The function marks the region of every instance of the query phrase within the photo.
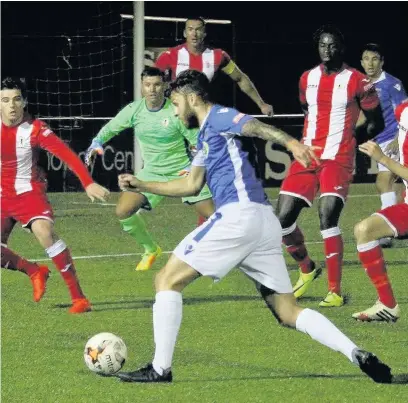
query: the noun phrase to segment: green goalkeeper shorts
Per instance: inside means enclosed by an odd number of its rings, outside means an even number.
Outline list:
[[[171,174],[155,174],[151,172],[146,171],[143,169],[137,173],[136,177],[140,180],[145,181],[168,182],[172,180],[179,179],[188,173],[189,167],[185,169]],[[201,191],[199,195],[195,196],[187,197],[182,197],[182,203],[193,204],[213,197],[207,185],[205,185]],[[147,198],[148,204],[142,207],[147,210],[150,210],[156,207],[165,197],[146,192],[141,193]]]

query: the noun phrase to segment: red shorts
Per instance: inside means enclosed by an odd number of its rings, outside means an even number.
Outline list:
[[[42,192],[34,191],[26,192],[16,196],[10,197],[1,196],[1,220],[2,232],[11,222],[19,221],[24,228],[34,220],[39,218],[48,220],[52,222],[54,221],[53,211],[46,194]]]
[[[333,160],[322,160],[319,166],[314,161],[310,167],[305,168],[297,161],[293,162],[286,177],[281,185],[280,194],[285,194],[297,197],[307,202],[309,206],[312,206],[313,200],[320,189],[320,197],[329,195],[333,195],[341,198],[345,202],[348,192],[350,184],[353,178],[353,168],[348,166],[344,166]]]
[[[379,216],[383,218],[394,232],[394,237],[403,237],[408,236],[408,203],[399,203],[399,204],[388,207],[379,211],[374,214]]]

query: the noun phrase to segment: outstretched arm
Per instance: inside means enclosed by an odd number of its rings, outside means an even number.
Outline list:
[[[39,143],[40,147],[54,155],[68,165],[68,166],[75,174],[79,179],[89,198],[93,201],[97,199],[105,202],[110,192],[105,188],[94,182],[86,167],[76,153],[58,137],[48,129],[47,129],[39,134]]]
[[[119,186],[122,190],[140,193],[141,192],[147,192],[163,196],[178,197],[185,197],[197,195],[199,194],[205,182],[205,168],[200,166],[193,165],[189,174],[181,179],[177,179],[166,182],[147,182],[139,180],[134,176],[130,174],[123,174],[119,175],[118,180]]]
[[[264,102],[260,95],[255,86],[247,75],[243,72],[240,69],[233,61],[230,61],[226,67],[222,71],[228,75],[231,79],[237,83],[241,90],[243,92],[257,104],[262,113],[269,116],[273,116],[274,112],[272,106]]]
[[[132,119],[135,112],[135,104],[131,103],[125,107],[112,119],[101,128],[96,136],[92,139],[92,143],[86,151],[85,160],[86,165],[90,165],[94,156],[103,154],[103,144],[109,141],[115,136],[119,134],[124,130],[128,128],[132,127]]]
[[[295,159],[305,167],[308,167],[314,159],[319,164],[319,160],[313,151],[321,148],[319,147],[310,147],[303,144],[285,132],[271,125],[267,125],[256,119],[251,119],[244,124],[241,133],[242,136],[251,137],[256,137],[283,145],[290,151],[291,151]]]

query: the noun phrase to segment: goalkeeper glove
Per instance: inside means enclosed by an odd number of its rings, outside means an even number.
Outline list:
[[[93,140],[89,148],[87,149],[85,157],[85,164],[89,166],[91,163],[93,158],[96,154],[101,155],[103,154],[103,144],[98,141],[94,139]]]

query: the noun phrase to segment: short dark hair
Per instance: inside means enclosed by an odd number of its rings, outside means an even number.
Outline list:
[[[148,66],[147,68],[146,66],[141,74],[141,78],[143,81],[143,78],[148,77],[161,77],[164,82],[165,78],[165,73],[159,69],[155,67],[152,67]]]
[[[205,101],[210,101],[210,83],[207,77],[204,73],[198,71],[192,70],[185,70],[177,76],[177,77],[174,81],[170,83],[170,92],[190,93],[195,93],[201,97]]]
[[[329,34],[336,38],[337,41],[344,47],[345,43],[344,37],[340,30],[335,26],[331,24],[326,24],[322,26],[317,30],[315,32],[313,35],[313,39],[315,43],[319,43],[321,35],[324,34]]]
[[[11,77],[7,77],[1,80],[1,89],[16,89],[20,90],[23,98],[26,99],[26,88],[25,79],[23,78]]]
[[[201,21],[204,27],[206,26],[206,22],[204,18],[200,16],[191,16],[186,19],[185,24],[187,24],[187,21],[191,21],[192,20],[197,21]]]
[[[385,59],[384,58],[384,55],[382,47],[378,44],[374,43],[368,43],[364,45],[361,51],[361,56],[365,51],[369,51],[374,52],[379,54],[381,60]]]

